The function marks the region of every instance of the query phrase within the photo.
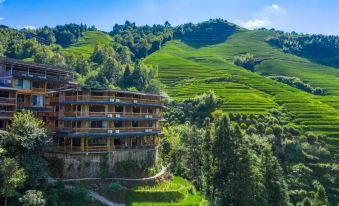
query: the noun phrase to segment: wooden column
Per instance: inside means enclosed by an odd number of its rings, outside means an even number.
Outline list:
[[[106,141],[107,141],[107,150],[111,150],[110,147],[110,138],[108,137]]]
[[[80,150],[81,150],[82,153],[85,149],[85,139],[83,138],[82,137],[80,141],[82,142],[80,142],[81,146]]]

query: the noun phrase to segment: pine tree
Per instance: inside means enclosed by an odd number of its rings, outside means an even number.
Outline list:
[[[265,144],[262,150],[261,157],[260,155],[261,162],[261,166],[263,173],[266,192],[265,192],[268,205],[283,206],[287,206],[289,203],[289,199],[287,191],[287,187],[283,177],[282,170],[278,161],[276,157],[274,156],[270,145],[266,144]]]
[[[211,129],[210,120],[209,118],[206,118],[205,125],[205,133],[202,142],[201,150],[202,158],[202,169],[201,173],[202,179],[202,190],[205,195],[208,199],[212,199],[212,187],[213,187],[212,183],[213,169],[212,148],[212,133]]]

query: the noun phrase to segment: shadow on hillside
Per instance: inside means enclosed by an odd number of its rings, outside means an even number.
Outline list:
[[[202,39],[196,38],[181,38],[181,41],[185,43],[187,45],[195,49],[198,49],[204,47],[210,46],[221,43],[225,42],[228,38],[230,36],[235,32],[232,32],[227,35],[217,38],[209,38],[211,39],[205,38],[200,38]]]

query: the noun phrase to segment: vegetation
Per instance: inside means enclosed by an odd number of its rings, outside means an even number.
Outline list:
[[[255,63],[254,56],[252,54],[248,53],[244,54],[246,55],[236,56],[234,57],[233,62],[235,65],[243,67],[246,69],[251,70],[249,71],[254,71],[254,67]]]
[[[277,110],[271,110],[269,115],[250,115],[230,113],[229,116],[218,110],[213,111],[205,116],[201,116],[194,121],[190,120],[183,124],[182,120],[187,120],[192,115],[188,112],[177,112],[180,108],[184,108],[186,104],[170,106],[165,115],[170,117],[164,137],[161,142],[160,154],[163,160],[174,174],[182,176],[189,180],[213,203],[220,205],[279,205],[302,204],[305,198],[313,202],[317,201],[314,195],[319,187],[312,186],[312,182],[320,187],[324,188],[320,182],[329,186],[335,186],[336,169],[325,172],[325,168],[321,167],[322,161],[334,162],[324,141],[325,137],[315,135],[293,125],[295,119],[284,112]],[[209,95],[206,94],[195,98],[205,103]],[[323,201],[328,201],[323,189]],[[196,127],[203,122],[203,128]],[[218,100],[214,100],[211,105],[215,104]]]
[[[59,185],[52,187],[48,184],[47,180],[49,173],[46,161],[42,157],[43,152],[46,150],[49,144],[49,139],[46,134],[46,130],[41,120],[35,118],[32,112],[28,111],[22,111],[15,114],[8,133],[1,134],[0,139],[0,197],[4,197],[4,205],[19,205],[20,203],[25,206],[61,205],[87,205],[91,202],[87,195],[87,191],[81,188],[71,189],[66,189],[63,185]]]
[[[200,193],[196,191],[193,185],[189,182],[181,177],[175,176],[171,180],[163,182],[158,183],[154,185],[143,186],[139,186],[128,188],[122,186],[118,184],[114,183],[107,186],[103,185],[100,190],[102,194],[109,199],[113,199],[113,201],[123,203],[130,206],[152,205],[156,206],[175,205],[180,205],[203,206],[208,205],[207,201]],[[119,197],[119,200],[116,199]]]
[[[298,78],[296,77],[278,76],[269,76],[269,78],[289,85],[293,87],[297,88],[306,92],[311,93],[317,95],[325,95],[326,93],[327,92],[318,87],[315,88],[308,84],[302,81]]]
[[[295,32],[287,33],[280,31],[276,31],[274,35],[267,37],[266,41],[272,45],[282,49],[285,52],[303,56],[309,58],[314,61],[324,64],[339,67],[339,61],[338,57],[339,51],[339,40],[338,36],[319,35],[299,34]]]

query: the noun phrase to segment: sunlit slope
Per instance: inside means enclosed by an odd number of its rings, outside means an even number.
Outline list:
[[[64,49],[61,51],[65,54],[74,55],[78,57],[82,57],[81,56],[86,58],[90,57],[93,52],[96,45],[97,44],[111,44],[112,42],[112,38],[107,34],[103,32],[99,31],[86,31],[88,32],[84,32],[83,36],[75,43],[68,47]]]
[[[159,77],[167,86],[167,91],[171,97],[180,100],[210,90],[214,90],[219,97],[223,100],[222,109],[229,112],[244,113],[253,113],[258,114],[266,112],[272,108],[281,108],[286,109],[298,119],[301,125],[314,132],[325,134],[330,136],[329,141],[333,149],[339,154],[338,148],[339,142],[339,112],[335,107],[336,102],[329,99],[331,97],[321,97],[315,96],[267,78],[259,74],[251,72],[230,63],[234,55],[246,52],[250,52],[257,56],[266,60],[262,61],[256,68],[260,71],[264,69],[266,61],[277,61],[271,67],[266,69],[275,74],[275,70],[284,71],[285,66],[287,71],[279,73],[286,75],[293,74],[287,72],[289,66],[294,66],[295,70],[300,70],[298,77],[314,85],[327,89],[332,96],[336,96],[339,92],[337,90],[338,82],[331,83],[336,76],[337,70],[319,65],[321,72],[313,72],[306,69],[317,66],[306,60],[280,51],[271,47],[263,41],[267,35],[267,31],[258,31],[256,32],[240,32],[230,37],[225,43],[199,48],[193,48],[180,41],[171,41],[161,50],[147,57],[144,61],[147,64],[155,65],[159,67]],[[326,76],[333,80],[326,82]],[[286,63],[278,63],[286,58]]]

